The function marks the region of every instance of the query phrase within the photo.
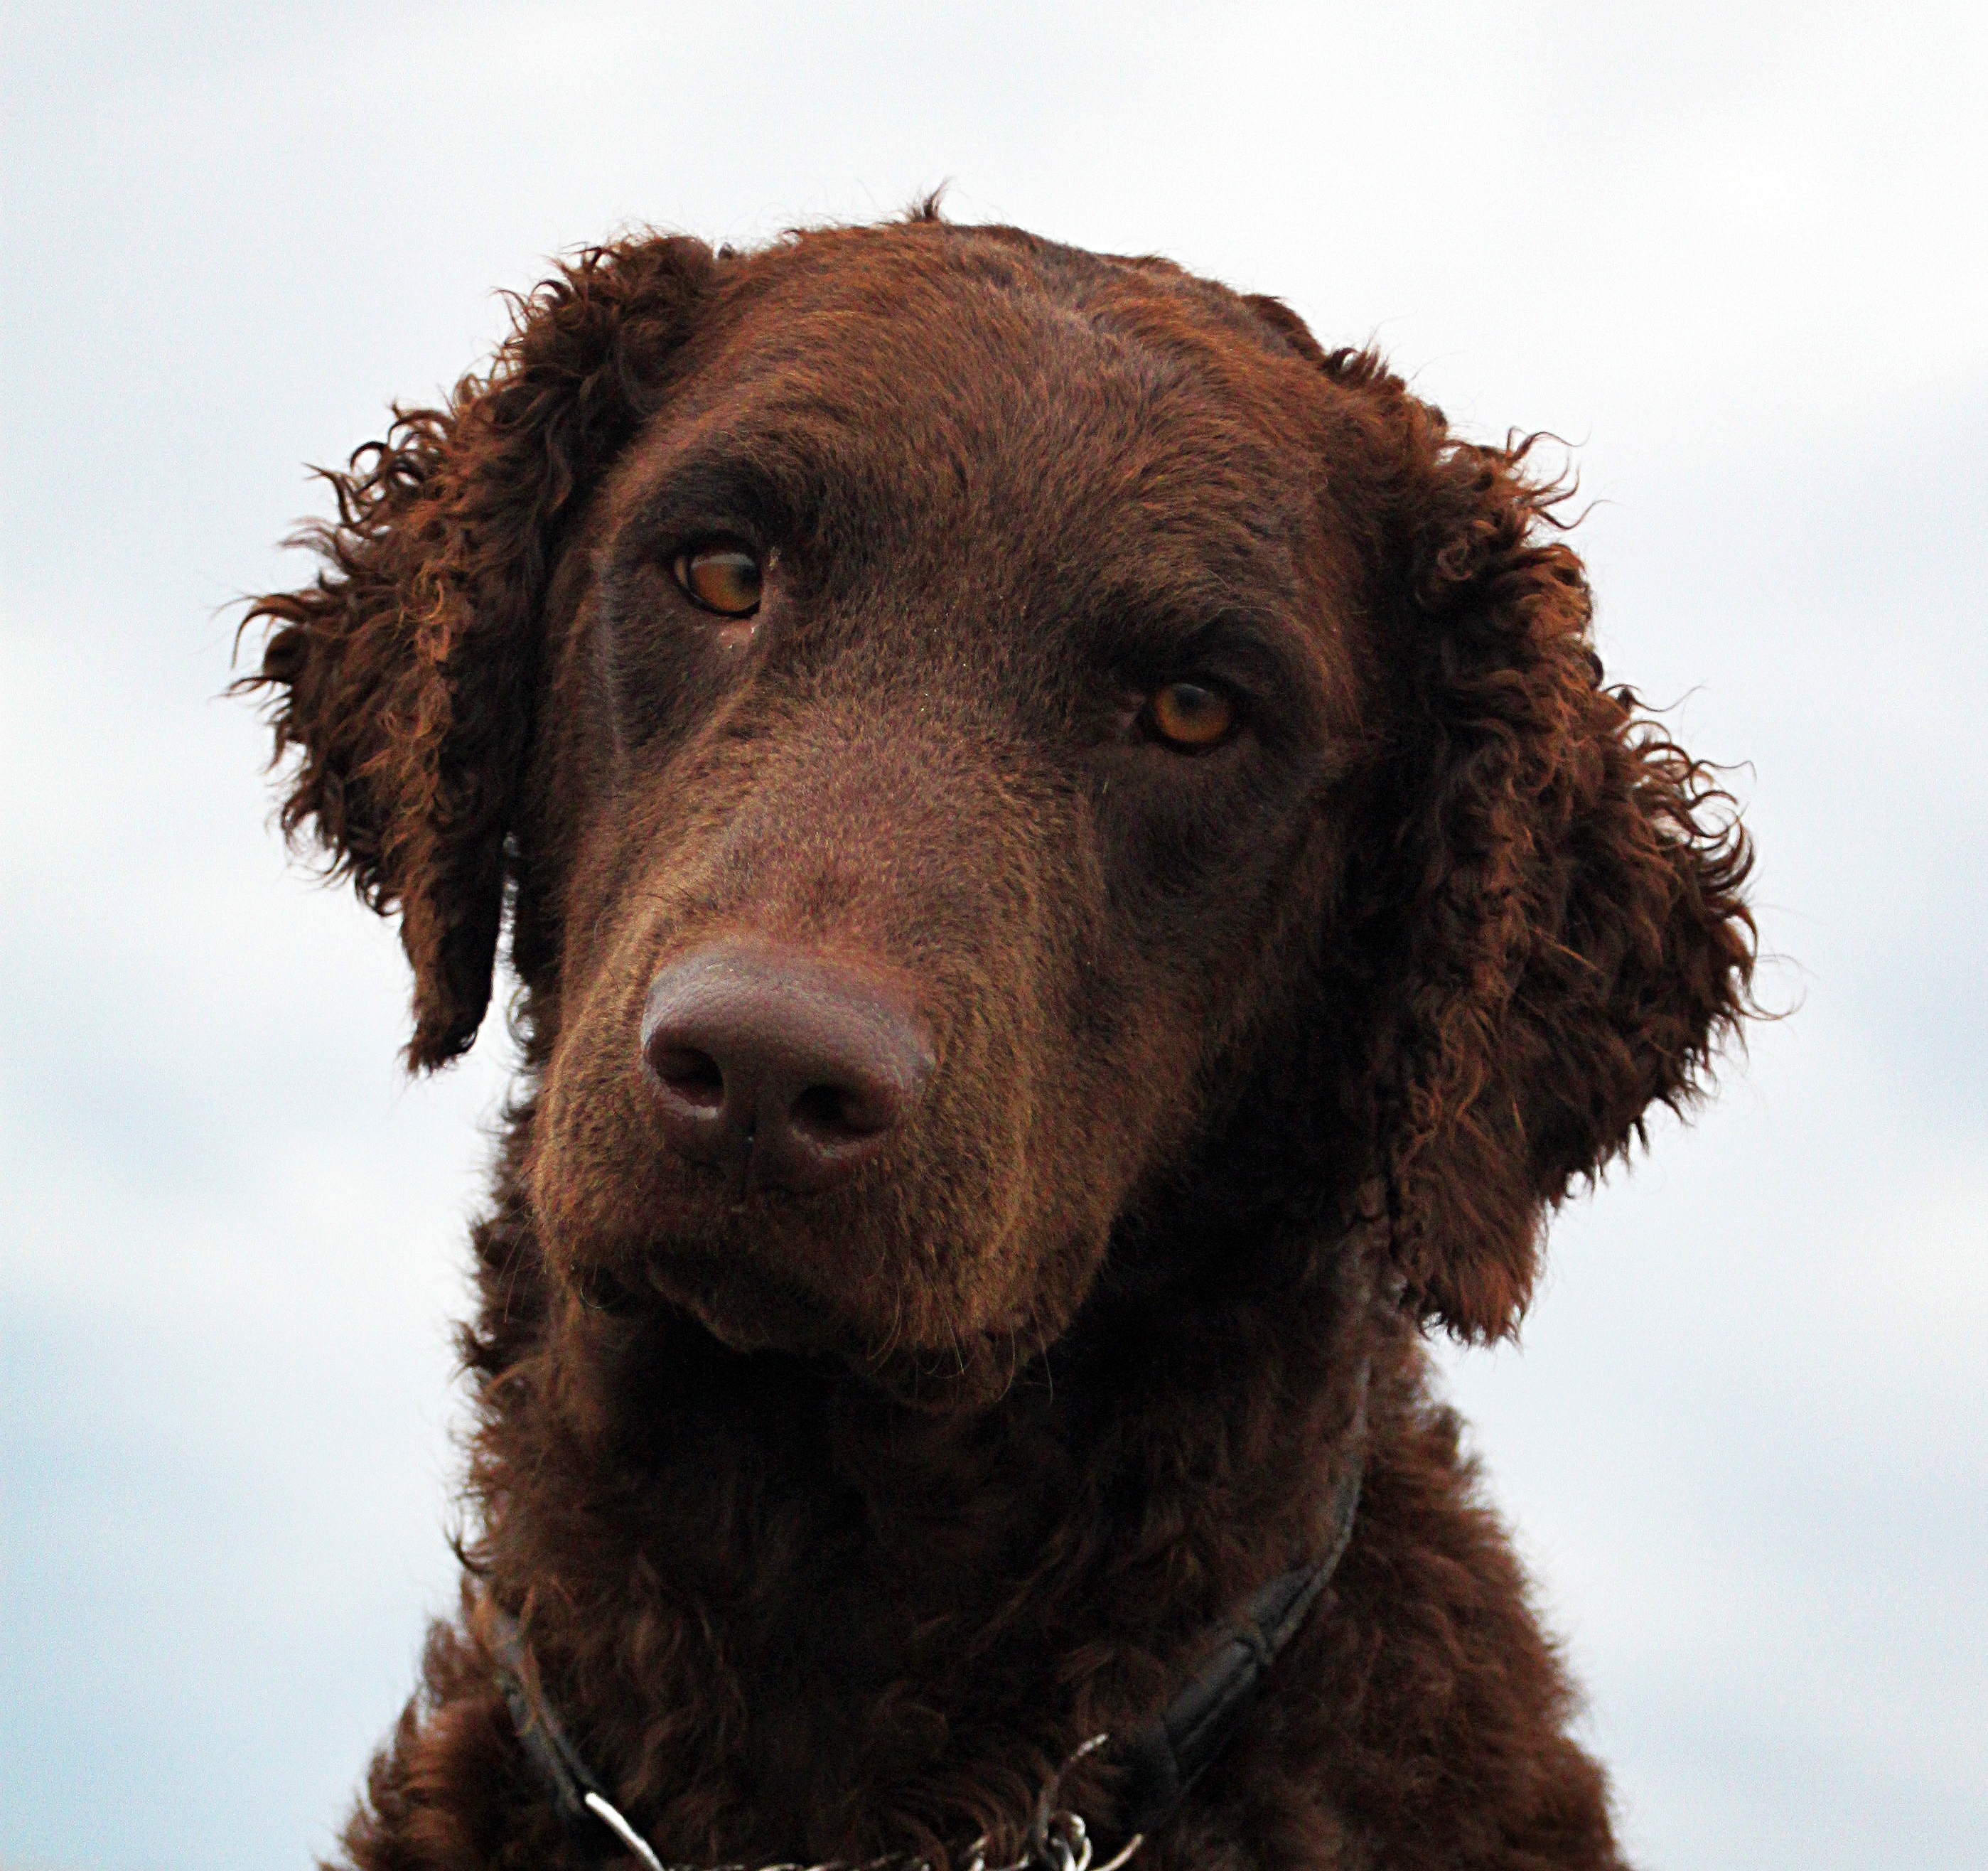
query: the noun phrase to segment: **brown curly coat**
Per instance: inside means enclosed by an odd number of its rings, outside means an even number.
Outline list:
[[[1042,1777],[1083,1736],[1149,1717],[1239,1599],[1314,1549],[1348,1443],[1353,1372],[1372,1362],[1365,1494],[1346,1561],[1231,1751],[1146,1854],[1161,1869],[1614,1866],[1603,1775],[1566,1736],[1571,1693],[1444,1409],[1429,1401],[1425,1327],[1495,1337],[1527,1303],[1543,1211],[1635,1138],[1653,1101],[1679,1105],[1746,1003],[1748,851],[1701,770],[1600,678],[1584,579],[1526,454],[1461,441],[1369,352],[1323,352],[1287,309],[1178,272],[923,215],[903,225],[810,232],[748,255],[651,237],[587,252],[526,300],[494,365],[336,472],[316,584],[259,602],[289,833],[315,837],[377,911],[397,911],[415,981],[412,1063],[432,1067],[471,1043],[508,916],[524,1061],[463,1348],[476,1403],[463,1616],[431,1634],[421,1690],[376,1761],[346,1849],[365,1870],[575,1863],[519,1750],[481,1625],[490,1603],[516,1614],[564,1723],[666,1859],[759,1860],[1013,1846]],[[877,1163],[833,1190],[730,1199],[659,1144],[635,1030],[658,969],[713,939],[742,935],[892,970],[935,1037],[931,1092]],[[769,570],[752,646],[723,648],[667,577],[672,546],[713,533],[757,541]],[[1138,732],[1139,697],[1190,674],[1238,699],[1240,730],[1192,758]],[[1109,1825],[1104,1769],[1068,1790]]]

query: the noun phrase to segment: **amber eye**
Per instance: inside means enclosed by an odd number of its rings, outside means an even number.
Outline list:
[[[680,553],[673,565],[674,575],[688,596],[701,607],[730,619],[751,617],[758,609],[762,597],[762,567],[754,552],[737,542],[720,540]]]
[[[1234,726],[1237,710],[1232,698],[1222,691],[1193,682],[1175,682],[1155,692],[1148,703],[1148,713],[1153,731],[1170,746],[1182,749],[1199,750],[1212,747],[1226,738]]]

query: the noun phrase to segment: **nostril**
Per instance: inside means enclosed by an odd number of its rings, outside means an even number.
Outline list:
[[[789,1119],[794,1129],[813,1142],[828,1148],[857,1143],[893,1128],[898,1117],[894,1099],[852,1088],[823,1084],[808,1087],[793,1101]]]
[[[725,1088],[724,1074],[712,1054],[693,1047],[675,1045],[658,1047],[651,1053],[651,1063],[659,1081],[681,1100],[698,1108],[715,1111],[723,1105]]]

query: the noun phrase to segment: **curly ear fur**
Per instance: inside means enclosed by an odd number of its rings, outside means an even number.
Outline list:
[[[386,438],[357,450],[345,471],[328,471],[339,516],[297,536],[324,563],[312,587],[255,601],[244,620],[271,621],[259,670],[237,686],[272,691],[276,761],[295,751],[280,818],[293,842],[309,836],[377,912],[398,910],[414,980],[411,1066],[433,1068],[468,1047],[487,1007],[503,906],[506,842],[530,737],[541,606],[561,526],[647,414],[716,262],[702,242],[653,238],[587,251],[518,305],[513,328],[486,375],[465,377],[444,409],[400,410]]]
[[[1368,354],[1340,353],[1327,361],[1334,380],[1379,399],[1391,442],[1394,719],[1398,724],[1369,839],[1395,956],[1380,1049],[1384,1154],[1397,1208],[1397,1247],[1409,1303],[1464,1338],[1496,1337],[1513,1328],[1531,1294],[1543,1212],[1641,1137],[1648,1107],[1688,1102],[1719,1044],[1748,1009],[1755,929],[1742,897],[1752,852],[1709,774],[1638,712],[1631,691],[1604,688],[1590,633],[1591,600],[1580,561],[1564,543],[1542,536],[1564,492],[1527,475],[1528,442],[1499,449],[1459,442]]]

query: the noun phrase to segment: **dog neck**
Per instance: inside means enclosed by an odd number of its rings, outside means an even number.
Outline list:
[[[666,1308],[595,1311],[544,1275],[521,1206],[484,1230],[485,1310],[470,1355],[483,1387],[472,1479],[482,1530],[467,1550],[489,1602],[519,1620],[551,1700],[619,1796],[677,1856],[725,1859],[945,1850],[982,1832],[1012,1839],[1037,1785],[1088,1734],[1149,1723],[1249,1594],[1329,1549],[1359,1452],[1361,1389],[1375,1344],[1373,1223],[1263,1245],[1250,1294],[1219,1274],[1220,1294],[1100,1289],[1071,1331],[994,1407],[962,1416],[908,1409],[840,1361],[729,1352],[683,1313]]]

